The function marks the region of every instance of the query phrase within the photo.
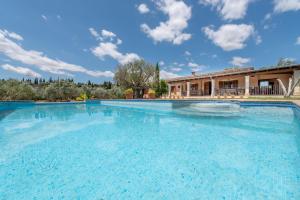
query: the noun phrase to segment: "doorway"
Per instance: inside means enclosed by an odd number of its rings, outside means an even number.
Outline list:
[[[211,95],[211,93],[212,87],[211,82],[205,82],[204,85],[204,94],[205,96],[210,95]]]

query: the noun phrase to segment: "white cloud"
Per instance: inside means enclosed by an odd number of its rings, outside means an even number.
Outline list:
[[[270,20],[272,18],[272,14],[271,13],[267,13],[264,18],[265,21]]]
[[[172,66],[171,71],[177,72],[182,71],[182,68],[178,67],[173,67]]]
[[[35,77],[40,78],[41,76],[40,74],[28,68],[20,67],[13,66],[8,64],[5,64],[1,66],[4,70],[10,71],[20,74],[31,77]]]
[[[56,15],[56,17],[59,21],[60,20],[63,18],[59,15]]]
[[[239,49],[243,49],[246,45],[245,43],[250,36],[256,36],[257,38],[257,43],[261,42],[261,40],[257,34],[256,34],[254,26],[250,25],[242,24],[238,25],[234,24],[225,24],[227,25],[222,25],[218,30],[214,30],[212,26],[205,27],[202,29],[208,38],[212,40],[214,44],[220,47],[224,50],[226,51],[230,51]]]
[[[230,62],[232,65],[242,67],[240,66],[244,66],[244,65],[249,63],[251,60],[250,58],[237,57],[233,57],[231,61]]]
[[[255,38],[255,42],[257,45],[261,43],[262,41],[261,36],[256,33],[254,33]]]
[[[296,11],[300,10],[300,0],[274,0],[274,12],[277,13],[281,13],[289,11]]]
[[[178,45],[191,38],[191,34],[185,33],[182,31],[188,27],[188,22],[191,17],[191,7],[186,5],[184,1],[178,0],[157,0],[156,3],[158,7],[164,14],[168,15],[169,19],[165,22],[160,22],[160,25],[152,29],[146,24],[142,24],[141,27],[142,31],[144,32],[151,38],[156,42],[161,42],[166,41]]]
[[[147,5],[143,3],[144,4],[140,4],[138,7],[138,11],[142,14],[148,13],[150,11]]]
[[[114,39],[112,38],[116,37],[116,33],[115,35],[113,32],[103,29],[101,32],[102,37],[105,39],[105,38]]]
[[[121,44],[122,42],[123,41],[118,38],[117,38],[116,34],[110,31],[103,29],[102,28],[101,33],[99,33],[93,28],[89,28],[89,32],[90,32],[92,36],[98,40],[103,41],[106,39],[110,39],[108,40],[113,41],[115,38],[117,42],[117,43]]]
[[[101,41],[98,46],[95,47],[91,49],[91,51],[94,55],[104,61],[105,57],[110,57],[116,60],[121,64],[125,64],[132,61],[140,59],[140,58],[137,54],[133,53],[121,53],[118,49],[118,45],[122,44],[122,40],[118,38],[116,34],[110,31],[103,29],[100,35],[94,28],[90,28],[89,30],[90,32],[96,39]]]
[[[118,46],[119,45],[122,44],[122,40],[118,38],[117,41]]]
[[[42,19],[45,21],[49,20],[48,19],[45,15],[41,15]]]
[[[98,33],[94,28],[89,28],[89,31],[94,38],[96,38],[96,40],[105,41],[105,40],[114,41],[119,45],[122,44],[122,40],[118,38],[116,34],[110,31],[103,29]]]
[[[204,65],[200,65],[196,63],[190,62],[186,65],[192,68],[192,71],[196,72],[204,70],[203,69]]]
[[[160,70],[160,78],[163,79],[168,79],[180,77],[179,75],[174,73],[163,70]]]
[[[140,59],[140,58],[137,54],[133,53],[128,53],[124,54],[118,51],[118,47],[116,44],[109,42],[102,42],[96,47],[91,49],[93,54],[99,58],[103,60],[106,56],[108,56],[116,60],[121,64],[125,64],[132,61]]]
[[[185,51],[184,55],[185,54],[187,56],[191,56],[191,53],[189,51]]]
[[[95,36],[93,37],[98,38],[100,36],[94,28],[89,28],[89,30],[92,36]]]
[[[97,40],[101,38],[100,34],[98,34],[98,32],[93,28],[89,28],[89,32],[90,32],[92,36],[94,36]]]
[[[89,70],[82,66],[67,63],[63,61],[47,57],[44,53],[32,50],[26,50],[21,46],[11,40],[9,36],[5,35],[1,29],[0,31],[0,52],[9,58],[13,60],[21,62],[21,63],[34,66],[40,69],[40,70],[56,74],[65,75],[69,75],[69,72],[78,72],[87,74],[93,76],[98,77],[102,76],[107,77],[113,77],[114,74],[110,71],[97,71]]]
[[[164,61],[160,61],[159,64],[160,66],[164,66],[165,64],[165,62]]]
[[[10,32],[5,29],[3,30],[0,29],[0,34],[4,35],[6,37],[10,37],[8,38],[14,39],[20,41],[24,40],[23,39],[23,37],[18,34],[14,32]]]
[[[190,67],[198,67],[201,66],[195,63],[189,62],[188,65]]]
[[[248,6],[251,1],[252,0],[199,0],[199,3],[205,5],[209,5],[216,9],[221,16],[224,20],[230,20],[243,19],[246,14]]]
[[[173,62],[173,66],[174,65],[181,67],[185,66],[185,64],[183,63]]]
[[[300,36],[299,36],[296,41],[296,45],[300,45]]]

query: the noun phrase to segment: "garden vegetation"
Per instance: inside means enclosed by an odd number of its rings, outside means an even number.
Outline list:
[[[58,79],[54,80],[51,78],[47,80],[41,78],[16,80],[17,79],[0,80],[0,100],[20,100],[53,101],[73,101],[75,100],[80,101],[90,99],[124,99],[129,90],[133,93],[132,97],[138,98],[142,98],[146,91],[154,92],[157,98],[167,93],[167,85],[165,81],[159,79],[159,66],[150,64],[142,60],[138,60],[127,64],[118,66],[115,75],[113,83],[109,81],[101,84],[96,84],[89,81],[86,83],[77,83],[72,79]]]

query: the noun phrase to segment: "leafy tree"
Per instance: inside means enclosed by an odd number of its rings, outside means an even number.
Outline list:
[[[134,97],[139,98],[143,97],[144,91],[146,89],[150,87],[153,83],[155,76],[155,68],[153,65],[142,60],[137,60],[123,65],[119,65],[114,77],[116,84],[121,86],[123,89],[132,88],[134,92]]]
[[[295,60],[290,58],[280,58],[277,64],[277,66],[281,67],[288,66],[296,64]]]
[[[18,90],[17,94],[16,95],[16,100],[30,100],[35,99],[35,94],[32,86],[24,84],[20,84]]]
[[[54,84],[50,84],[45,90],[45,98],[51,101],[55,101],[60,99],[60,94],[58,85],[55,82]]]
[[[72,83],[67,81],[66,81],[61,80],[54,83],[51,83],[45,90],[45,97],[49,100],[54,101],[59,100],[66,101],[74,99],[79,96],[81,91],[80,92],[79,88],[76,88],[75,84]]]
[[[165,80],[161,80],[160,83],[160,96],[168,93],[168,86],[166,81]]]
[[[103,88],[100,87],[96,89],[91,92],[91,93],[94,98],[101,99],[106,99],[111,98],[110,92],[107,90]]]
[[[16,80],[11,79],[6,81],[1,81],[0,89],[1,95],[0,99],[1,98],[3,100],[30,100],[35,98],[33,87],[27,84]]]
[[[120,99],[124,98],[124,92],[121,87],[115,86],[111,86],[113,87],[109,90],[111,95],[111,98],[116,99],[114,98]]]

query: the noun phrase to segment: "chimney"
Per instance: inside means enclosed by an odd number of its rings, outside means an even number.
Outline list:
[[[192,74],[192,76],[195,76],[196,74],[197,73],[193,71]]]

